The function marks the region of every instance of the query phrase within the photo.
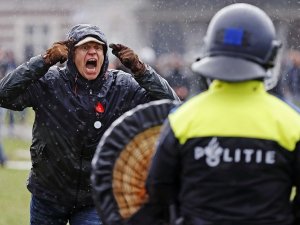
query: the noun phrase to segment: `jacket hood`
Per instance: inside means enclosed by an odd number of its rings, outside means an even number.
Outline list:
[[[98,26],[93,25],[89,24],[78,24],[73,27],[68,34],[67,39],[73,42],[70,48],[67,63],[67,67],[72,75],[75,76],[79,75],[79,73],[74,62],[74,55],[75,45],[80,41],[88,36],[94,37],[95,38],[102,42],[104,42],[104,61],[99,75],[96,80],[102,79],[107,70],[109,62],[107,49],[108,49],[106,37],[105,36]],[[84,79],[81,75],[78,78]]]

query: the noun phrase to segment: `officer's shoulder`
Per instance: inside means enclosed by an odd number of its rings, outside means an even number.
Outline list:
[[[200,102],[202,98],[203,100],[203,96],[205,96],[205,93],[203,92],[198,94],[194,96],[193,96],[186,101],[181,104],[172,111],[172,115],[176,115],[176,117],[182,117],[182,116],[187,118],[191,118],[191,115],[194,113],[198,114],[197,113],[197,112],[199,109],[195,106],[199,105],[199,100]]]
[[[300,119],[299,108],[295,105],[285,99],[279,98],[278,96],[270,95],[269,96],[271,100],[271,102],[270,100],[271,105],[269,105],[270,110],[276,118],[283,123],[288,124],[293,127],[296,123],[300,128]]]
[[[275,98],[283,104],[290,109],[294,110],[295,111],[300,115],[300,109],[299,105],[295,105],[297,104],[292,101],[286,98],[281,96],[273,95],[273,98]]]

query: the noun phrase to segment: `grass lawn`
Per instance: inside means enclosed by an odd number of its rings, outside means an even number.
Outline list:
[[[0,206],[1,212],[0,221],[0,225],[24,225],[29,224],[29,212],[30,194],[26,187],[26,182],[28,174],[28,171],[24,170],[15,170],[0,168]]]
[[[29,224],[29,214],[30,194],[26,187],[27,178],[29,171],[27,170],[16,170],[5,168],[0,168],[0,211],[1,209],[0,218],[0,225],[24,225]],[[18,161],[29,161],[29,152],[30,140],[22,140],[15,138],[3,138],[2,143],[6,155],[9,160]]]
[[[24,140],[15,138],[3,138],[2,143],[5,153],[5,154],[9,160],[13,160],[14,161],[18,160],[23,161],[30,160],[29,157],[30,152],[29,154],[30,143],[32,143],[28,140]]]

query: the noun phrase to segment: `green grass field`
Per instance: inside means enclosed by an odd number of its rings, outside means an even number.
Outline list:
[[[29,160],[29,155],[30,141],[26,140],[19,139],[15,138],[5,138],[2,140],[2,144],[4,148],[5,152],[6,155],[9,160],[19,160],[23,161],[25,160]]]
[[[0,225],[25,225],[29,224],[29,212],[30,194],[26,187],[27,178],[29,171],[27,170],[17,170],[5,168],[0,168],[0,206],[1,212],[0,221]],[[29,160],[28,156],[29,152],[30,140],[22,140],[15,138],[3,138],[2,142],[7,158],[15,161],[19,160],[24,161]]]
[[[28,171],[20,170],[0,169],[0,180],[1,178],[0,187],[0,206],[1,212],[0,221],[0,225],[24,225],[29,224],[29,212],[30,194],[26,187],[26,182],[28,174]]]

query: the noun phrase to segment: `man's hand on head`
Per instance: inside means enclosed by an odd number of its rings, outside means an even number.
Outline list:
[[[109,47],[112,48],[112,53],[120,60],[122,64],[132,71],[135,76],[141,76],[145,73],[146,69],[146,67],[144,63],[140,61],[138,56],[133,50],[128,47],[121,44],[110,44]]]
[[[68,54],[69,49],[72,42],[68,40],[69,41],[61,41],[53,43],[53,44],[46,52],[43,56],[44,59],[46,64],[51,66],[54,65],[58,62],[63,63],[67,60]]]

